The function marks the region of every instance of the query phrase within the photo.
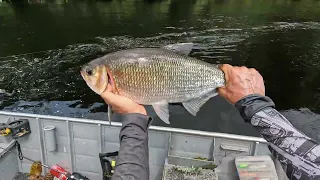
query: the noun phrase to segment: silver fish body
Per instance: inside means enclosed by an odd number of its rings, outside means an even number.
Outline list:
[[[148,105],[152,105],[155,111],[160,118],[167,123],[169,123],[169,118],[168,103],[182,103],[191,114],[196,115],[202,105],[213,96],[217,95],[216,89],[225,85],[225,80],[223,71],[219,69],[217,65],[210,64],[194,58],[179,54],[164,48],[139,48],[120,51],[108,54],[92,61],[84,67],[82,71],[87,71],[88,68],[93,69],[99,66],[106,66],[108,74],[114,83],[119,94],[127,97],[140,104]]]

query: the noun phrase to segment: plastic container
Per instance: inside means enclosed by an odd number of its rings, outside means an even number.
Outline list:
[[[54,165],[52,165],[50,170],[50,174],[52,174],[52,175],[60,180],[67,180],[67,174],[71,174],[69,172],[64,169],[60,166],[56,164]]]
[[[47,126],[43,128],[45,137],[44,138],[45,142],[45,146],[46,150],[51,152],[55,151],[57,147],[56,136],[56,131],[55,126]]]

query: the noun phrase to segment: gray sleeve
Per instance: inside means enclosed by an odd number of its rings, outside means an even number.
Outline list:
[[[115,171],[112,177],[112,180],[137,180],[135,179],[144,180],[149,180],[149,161],[148,138],[148,127],[150,123],[151,117],[139,114],[126,114],[118,116],[122,122],[122,127],[120,133],[120,148],[116,164]]]
[[[250,95],[237,102],[236,106],[240,112],[241,115],[246,121],[251,123],[269,143],[269,149],[280,162],[289,179],[296,180],[320,180],[320,145],[316,142],[292,126],[292,124],[282,115],[278,111],[274,109],[274,104],[270,98],[258,95]]]

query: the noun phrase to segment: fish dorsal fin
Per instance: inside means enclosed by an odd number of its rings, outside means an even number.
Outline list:
[[[194,116],[196,116],[197,113],[204,104],[211,98],[217,95],[218,94],[216,90],[215,90],[200,97],[189,100],[182,103],[185,108],[188,112]]]
[[[167,45],[163,47],[162,48],[175,52],[179,54],[185,55],[189,55],[190,51],[191,52],[195,45],[194,43],[176,43],[178,44],[173,44]]]
[[[152,105],[156,114],[157,114],[159,118],[167,124],[170,124],[169,117],[169,106],[168,102],[164,101],[163,101],[153,104]]]

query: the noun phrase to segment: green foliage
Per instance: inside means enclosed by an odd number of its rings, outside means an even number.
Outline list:
[[[208,164],[201,167],[203,169],[208,169],[213,170],[218,166],[216,164],[212,163],[210,164]]]
[[[179,173],[180,173],[188,175],[197,175],[201,172],[202,168],[200,167],[186,167],[180,166],[177,166],[173,167],[173,170]]]

